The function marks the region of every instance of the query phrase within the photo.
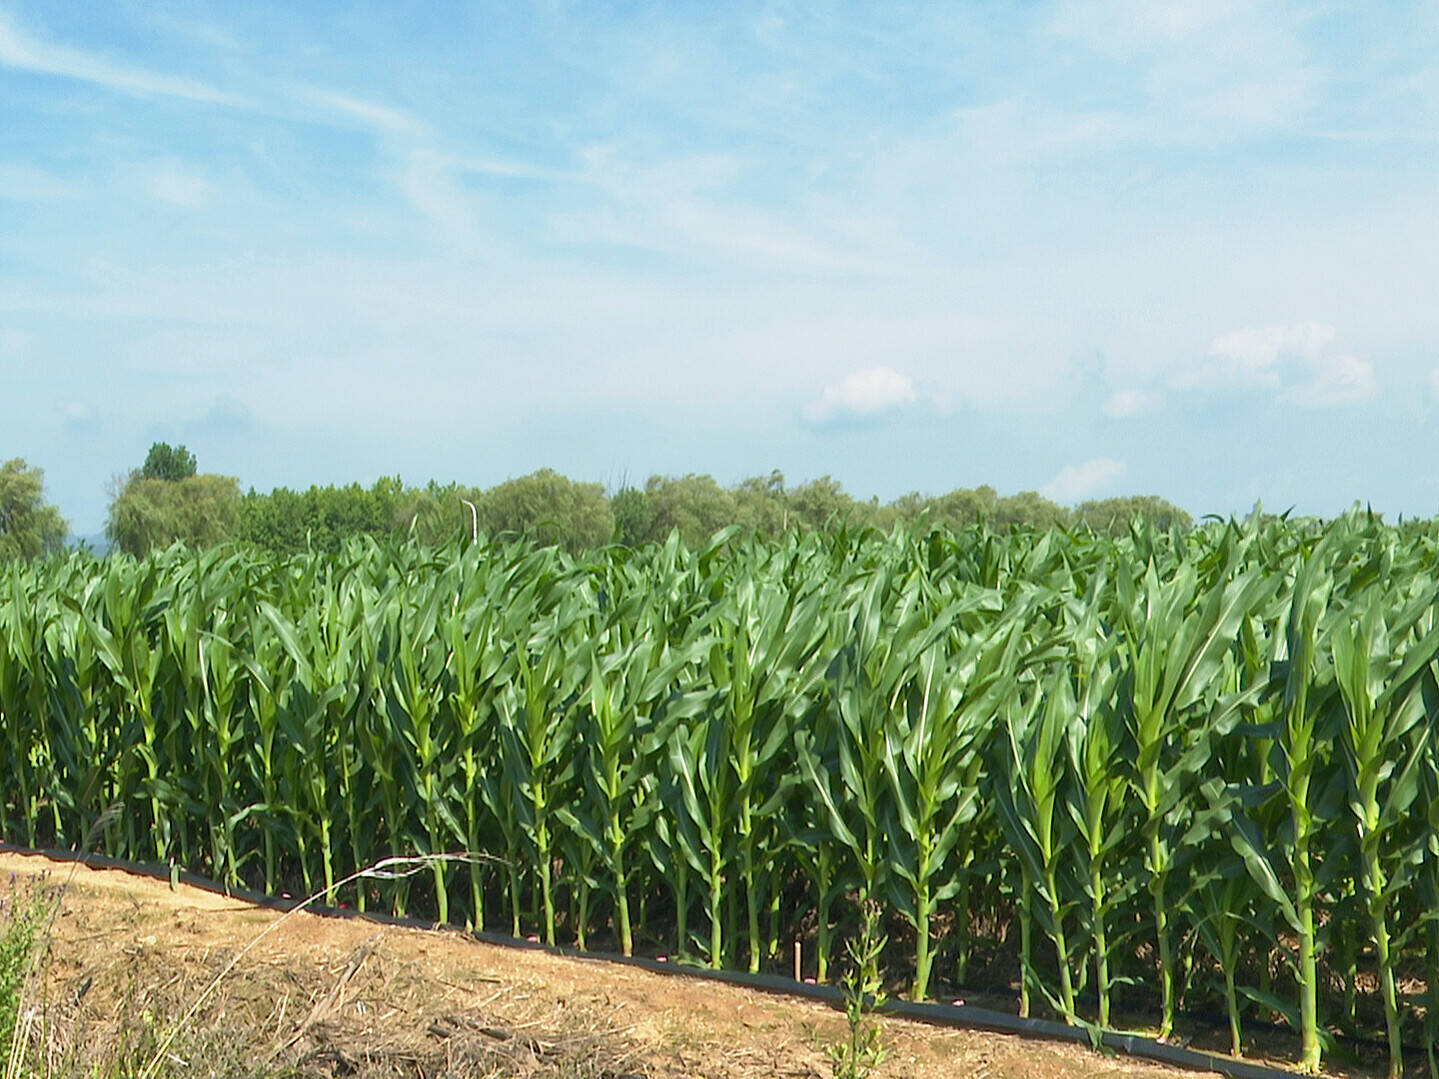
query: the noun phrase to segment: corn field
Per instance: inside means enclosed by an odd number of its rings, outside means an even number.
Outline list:
[[[893,943],[888,967],[916,1000],[981,977],[1016,987],[1021,1010],[1108,1026],[1119,1011],[1147,1010],[1167,1036],[1181,1007],[1226,1015],[1236,1054],[1246,1021],[1288,1021],[1312,1070],[1331,1031],[1382,1039],[1398,1076],[1403,1045],[1439,1043],[1439,526],[1392,527],[1357,513],[1325,526],[1253,519],[1171,534],[1138,527],[1119,541],[1086,533],[794,533],[772,542],[723,532],[698,552],[670,543],[572,558],[558,549],[483,541],[439,548],[354,541],[338,555],[269,560],[228,549],[0,566],[0,837],[30,847],[91,843],[109,855],[183,866],[236,886],[331,892],[331,900],[573,944],[676,952],[715,966],[787,970],[793,940],[803,940],[809,975],[829,981],[863,902],[883,903]],[[334,886],[384,856],[459,850],[493,856],[471,863],[435,862],[427,878]]]

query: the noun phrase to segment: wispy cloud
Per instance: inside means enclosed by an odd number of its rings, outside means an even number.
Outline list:
[[[679,256],[694,257],[745,267],[747,272],[792,272],[835,275],[862,274],[868,277],[893,276],[894,266],[888,259],[874,257],[850,237],[826,235],[794,224],[792,220],[754,205],[736,205],[705,198],[680,197],[657,202],[613,201],[596,210],[552,215],[551,228],[556,238],[569,243],[597,243]]]
[[[83,191],[82,187],[71,180],[53,173],[26,165],[0,164],[0,200],[41,203],[62,201],[79,196]]]
[[[879,366],[854,372],[826,388],[803,412],[804,421],[815,427],[866,426],[876,424],[893,415],[900,409],[917,401],[918,397],[913,381],[909,377],[886,366]]]
[[[1371,362],[1349,355],[1322,358],[1309,380],[1292,388],[1286,396],[1295,403],[1307,407],[1327,407],[1357,403],[1372,399],[1377,394],[1378,386]]]
[[[76,434],[94,430],[99,424],[99,416],[89,404],[79,400],[68,400],[60,404],[59,409],[60,420],[62,428],[69,433]]]
[[[1127,470],[1123,462],[1108,457],[1092,459],[1077,465],[1066,465],[1058,475],[1040,490],[1045,497],[1062,504],[1068,504],[1110,491]]]
[[[301,85],[292,88],[292,98],[336,118],[354,123],[383,135],[394,136],[418,137],[429,133],[428,125],[408,111],[362,98],[344,92],[318,87]]]
[[[474,178],[533,181],[539,184],[576,182],[575,174],[505,157],[473,153],[457,154],[441,152],[423,144],[404,152],[394,176],[397,187],[408,204],[448,232],[450,241],[472,237],[478,226],[477,201],[466,185]]]
[[[1099,50],[1121,56],[1165,46],[1181,46],[1209,36],[1245,14],[1254,5],[1236,0],[1211,0],[1204,4],[1155,5],[1144,0],[1062,0],[1055,4],[1050,27],[1056,33],[1083,41]]]
[[[1113,419],[1123,419],[1132,418],[1150,412],[1159,405],[1160,399],[1159,394],[1139,389],[1126,389],[1115,392],[1104,403],[1104,414]]]
[[[159,201],[186,209],[197,209],[209,204],[214,187],[208,179],[179,165],[171,163],[163,163],[154,167],[145,181],[145,186],[152,196]]]
[[[1121,61],[1141,92],[1129,106],[1136,120],[1142,120],[1148,138],[1162,143],[1215,140],[1283,127],[1297,121],[1314,103],[1322,78],[1313,69],[1302,38],[1303,10],[1254,0],[1211,0],[1202,4],[1158,4],[1143,0],[1060,0],[1048,27],[1057,36],[1080,44],[1109,61]]]
[[[419,149],[407,153],[398,178],[399,188],[409,204],[447,232],[451,240],[469,236],[476,228],[476,218],[470,201],[456,182],[456,172],[450,159],[431,150]]]
[[[579,169],[567,178],[588,188],[600,205],[555,213],[550,220],[554,235],[567,243],[595,243],[742,264],[751,270],[881,276],[893,273],[893,236],[868,232],[850,205],[844,214],[812,215],[808,205],[777,213],[772,199],[757,199],[743,192],[771,166],[751,156],[731,153],[698,153],[653,157],[627,144],[597,143],[579,152]]]
[[[17,28],[7,15],[0,13],[0,65],[58,77],[75,79],[128,95],[147,97],[171,97],[204,104],[239,106],[248,103],[243,98],[198,81],[112,62],[91,52],[34,40]]]
[[[1055,160],[1101,152],[1133,138],[1139,133],[1133,120],[1115,111],[1082,111],[1017,97],[958,110],[955,118],[965,145],[981,148],[985,159],[999,163],[1022,164]]]

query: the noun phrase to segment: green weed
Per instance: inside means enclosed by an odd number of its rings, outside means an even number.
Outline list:
[[[848,1028],[846,1039],[828,1049],[836,1079],[863,1079],[887,1057],[879,1025],[871,1015],[887,1001],[879,961],[887,943],[887,937],[880,932],[881,906],[872,899],[865,899],[860,906],[861,924],[859,936],[847,944],[849,967],[841,982]]]

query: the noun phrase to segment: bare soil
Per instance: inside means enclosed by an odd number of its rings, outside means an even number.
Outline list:
[[[231,959],[248,947],[161,1061],[167,1074],[258,1076],[449,1076],[822,1077],[834,1074],[825,1050],[845,1035],[844,1016],[820,1004],[606,963],[484,944],[456,932],[418,930],[306,913],[290,916],[188,886],[0,851],[0,892],[43,875],[51,888],[64,888],[41,969],[32,1046],[59,1075],[134,1075],[155,1052],[160,1041]],[[876,1077],[1022,1079],[1170,1079],[1187,1074],[1147,1062],[1101,1056],[1084,1047],[929,1026],[886,1017],[882,1022],[887,1058],[873,1073]]]

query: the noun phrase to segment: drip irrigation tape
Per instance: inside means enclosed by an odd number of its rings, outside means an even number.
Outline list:
[[[1088,1044],[1096,1040],[1106,1049],[1184,1069],[1218,1073],[1237,1079],[1294,1079],[1295,1072],[1159,1042],[1153,1038],[1017,1016],[967,1004],[918,1003],[892,999],[879,1010],[883,1013],[945,1027],[974,1029],[1038,1039]],[[844,996],[837,987],[809,984],[776,974],[753,974],[713,969],[643,957],[628,957],[549,945],[487,931],[471,931],[469,937],[493,945],[539,951],[564,958],[633,967],[664,975],[679,975],[787,996],[813,1000],[842,1008]],[[0,852],[42,856],[54,861],[84,864],[90,868],[118,870],[167,882],[171,880],[258,906],[287,912],[305,901],[228,886],[185,870],[105,856],[0,843]],[[373,923],[428,930],[439,928],[434,922],[370,911],[328,907],[313,903],[306,910],[327,917],[359,918]]]

